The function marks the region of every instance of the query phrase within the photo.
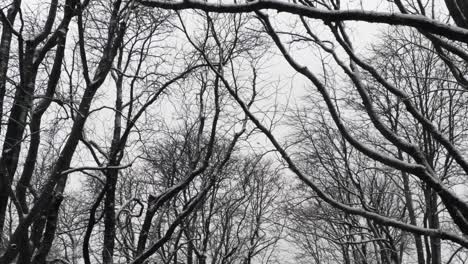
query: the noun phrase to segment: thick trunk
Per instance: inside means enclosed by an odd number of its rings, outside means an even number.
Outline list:
[[[0,117],[3,117],[3,110],[4,100],[6,89],[6,85],[8,65],[10,56],[10,51],[12,36],[12,28],[9,26],[2,23],[2,33],[0,43]],[[19,10],[21,1],[14,0],[12,6],[8,9],[6,18],[9,22],[12,27],[14,25],[14,21]],[[1,133],[1,126],[0,131]]]
[[[45,96],[46,98],[42,99],[34,110],[31,118],[30,129],[31,140],[29,146],[28,153],[23,167],[23,171],[17,185],[16,191],[16,195],[22,208],[24,213],[28,213],[28,208],[26,202],[26,190],[30,183],[34,170],[40,143],[41,121],[43,115],[50,105],[54,96],[56,88],[60,79],[63,60],[65,53],[65,48],[67,31],[63,34],[59,34],[57,41],[57,48],[55,55],[54,62],[50,73]],[[65,16],[67,17],[71,17],[71,9],[67,9]],[[67,29],[70,19],[66,19],[63,27]]]
[[[191,241],[190,240],[187,244],[187,264],[193,264],[193,242]],[[186,238],[189,239],[191,238]]]
[[[208,258],[204,255],[200,255],[199,257],[198,255],[198,264],[206,264],[206,258]]]
[[[402,175],[404,186],[404,193],[406,205],[406,208],[408,212],[410,223],[415,226],[417,226],[416,216],[415,214],[411,192],[409,184],[409,177],[407,173],[403,172],[402,171]],[[425,264],[425,261],[423,245],[421,236],[416,234],[413,234],[417,254],[417,258],[418,264]],[[400,155],[401,157],[401,152]]]
[[[42,236],[42,240],[37,252],[33,259],[32,264],[42,264],[46,263],[46,258],[48,255],[52,246],[53,240],[54,240],[57,227],[57,223],[58,219],[59,209],[63,199],[62,193],[67,179],[63,178],[61,183],[59,183],[56,193],[57,193],[47,213],[47,220],[44,233]]]
[[[344,264],[351,264],[350,254],[349,253],[349,247],[347,246],[342,246],[342,250],[343,260]]]
[[[24,57],[29,57],[24,63],[28,65],[24,67],[24,78],[21,82],[20,87],[17,88],[10,113],[1,156],[0,159],[0,230],[3,230],[7,205],[9,197],[8,195],[11,189],[11,185],[17,168],[19,156],[23,139],[23,134],[25,130],[27,117],[32,103],[32,96],[34,92],[34,85],[36,72],[32,67],[32,58],[35,50],[30,46]]]
[[[432,190],[428,190],[428,196],[429,200],[428,209],[428,218],[429,228],[439,229],[440,228],[440,224],[439,220],[437,202],[437,193]],[[432,237],[430,238],[431,250],[431,254],[432,264],[441,264],[441,239],[436,237]]]
[[[18,48],[20,52],[19,60],[20,72],[20,84],[16,91],[7,126],[0,164],[0,193],[5,194],[11,192],[11,184],[17,168],[19,155],[21,151],[21,146],[26,125],[27,116],[31,108],[35,87],[36,78],[39,65],[44,56],[35,59],[38,45],[49,34],[56,16],[57,4],[51,3],[47,21],[42,32],[36,38],[32,40],[25,41],[25,49],[23,54],[23,41],[19,42]],[[57,76],[51,76],[48,85],[48,91],[55,90],[60,75],[60,71],[65,47],[64,47],[68,25],[72,16],[72,6],[68,0],[69,8],[66,8],[64,18],[60,29],[54,38],[57,37],[56,41],[46,49],[45,46],[40,52],[44,54],[53,46],[59,44],[56,54],[56,58],[54,62],[52,73]],[[0,108],[3,112],[3,100],[5,88],[6,69],[1,67],[8,67],[8,59],[4,60],[3,56],[8,56],[8,54],[0,54],[0,72],[5,71],[4,74],[0,73],[0,97],[2,104]],[[4,224],[6,204],[8,203],[8,196],[0,195],[0,230],[2,230]],[[35,154],[34,156],[25,163],[25,170],[27,171],[31,165],[34,166],[35,160]],[[35,144],[39,145],[38,138],[33,138],[30,149],[32,152],[37,151]],[[11,28],[3,37],[10,38],[5,42],[11,42]],[[25,190],[20,187],[26,187],[27,183],[21,181],[19,185],[20,193]],[[21,1],[15,1],[13,7],[18,11]],[[25,211],[25,201],[20,199],[21,211]],[[5,45],[0,53],[8,52]],[[4,33],[9,27],[5,25],[4,29]],[[7,19],[14,21],[14,16]],[[26,231],[21,233],[28,235]],[[18,212],[21,214],[25,212]]]
[[[110,25],[108,44],[96,69],[93,81],[88,84],[83,94],[78,110],[80,114],[76,116],[68,138],[59,156],[51,170],[49,177],[43,186],[40,194],[29,212],[19,224],[14,232],[11,236],[10,243],[6,251],[0,259],[0,263],[4,264],[11,263],[19,252],[16,246],[27,233],[30,226],[45,209],[50,206],[55,196],[54,191],[57,183],[67,176],[62,173],[69,167],[82,134],[83,129],[89,113],[91,104],[97,89],[101,86],[110,70],[113,61],[117,52],[117,48],[121,44],[125,30],[125,26],[119,23],[117,19],[121,1],[116,1]],[[8,139],[8,134],[15,129],[22,129],[24,132],[24,125],[16,119],[16,125],[7,128],[7,136],[4,146],[4,152],[8,150],[8,146],[16,148],[6,141],[19,137],[16,133],[12,139]],[[20,98],[27,102],[23,97],[30,100],[32,93],[26,93],[25,96],[20,96]],[[22,73],[30,79],[34,81],[35,75],[30,76],[27,71]],[[33,89],[34,85],[29,82],[25,82],[27,84],[26,88]],[[20,89],[17,94],[24,94],[24,89]],[[3,166],[2,174],[7,166]],[[20,114],[28,114],[24,112],[19,111]],[[15,114],[12,109],[11,117]],[[20,107],[16,103],[13,107]]]
[[[90,109],[91,103],[98,88],[104,80],[103,78],[102,81],[93,83],[94,84],[86,89],[79,107],[79,111],[82,115],[77,115],[67,141],[52,169],[50,178],[47,181],[43,187],[40,195],[29,213],[16,229],[11,238],[10,244],[15,244],[19,242],[21,236],[27,233],[29,227],[43,210],[49,206],[50,202],[53,198],[54,191],[57,181],[64,176],[62,172],[69,168],[72,159],[79,141]],[[16,248],[9,246],[6,252],[0,259],[0,263],[10,263],[15,257],[18,252]],[[110,64],[105,70],[107,73],[110,68]]]
[[[106,173],[107,182],[106,195],[104,203],[104,245],[102,254],[103,262],[105,264],[113,264],[113,257],[115,242],[116,226],[115,203],[115,193],[117,181],[118,170],[111,170]]]

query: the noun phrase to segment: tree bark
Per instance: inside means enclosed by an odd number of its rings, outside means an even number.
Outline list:
[[[411,224],[417,226],[416,216],[415,214],[412,197],[411,196],[411,192],[409,184],[409,177],[407,173],[402,171],[403,184],[404,190],[404,195],[406,204],[406,208],[408,212],[409,218]],[[413,234],[413,235],[415,242],[417,257],[418,264],[425,264],[425,261],[423,245],[422,241],[421,236],[417,234]],[[399,158],[403,158],[400,150],[399,153]]]

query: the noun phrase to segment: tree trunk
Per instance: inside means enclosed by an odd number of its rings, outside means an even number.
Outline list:
[[[437,198],[437,193],[431,189],[427,190],[428,205],[427,203],[428,216],[428,220],[429,228],[440,229],[440,224],[438,215]],[[441,264],[441,238],[432,237],[430,238],[431,256],[431,264]]]
[[[140,255],[145,250],[148,237],[151,226],[152,220],[156,212],[152,207],[155,201],[156,197],[152,195],[149,195],[148,200],[146,213],[144,221],[142,226],[137,244],[137,250],[135,256],[136,257]]]
[[[404,187],[404,193],[406,205],[406,208],[408,212],[410,223],[411,224],[415,226],[417,226],[416,216],[414,210],[410,187],[409,184],[409,177],[407,173],[402,171],[402,175]],[[422,240],[420,235],[416,234],[413,234],[417,254],[417,258],[418,264],[425,264],[424,252]],[[402,157],[401,152],[400,150],[399,156],[400,160]]]

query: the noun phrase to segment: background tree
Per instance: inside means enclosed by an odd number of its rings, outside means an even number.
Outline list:
[[[322,199],[334,207],[347,213],[361,216],[379,225],[388,226],[418,235],[430,237],[432,242],[431,258],[436,263],[440,262],[438,239],[449,240],[464,247],[468,245],[465,238],[467,225],[466,218],[467,204],[462,195],[454,190],[451,184],[441,181],[442,177],[433,164],[429,140],[433,140],[444,147],[439,153],[448,161],[452,159],[464,176],[467,168],[463,145],[458,147],[448,133],[438,126],[437,120],[427,118],[427,111],[419,105],[419,96],[415,97],[408,91],[401,88],[391,79],[372,61],[356,49],[345,21],[354,20],[412,27],[427,42],[421,42],[422,48],[433,50],[450,74],[449,79],[462,87],[466,85],[465,74],[466,55],[465,48],[467,31],[463,28],[462,3],[457,1],[448,2],[449,13],[437,1],[419,1],[415,4],[402,1],[392,1],[378,8],[382,12],[375,12],[368,10],[348,10],[348,4],[341,1],[309,1],[288,3],[275,1],[258,1],[230,4],[226,3],[216,4],[194,1],[175,2],[143,1],[142,5],[178,10],[195,8],[210,12],[231,13],[255,12],[265,29],[289,65],[313,85],[323,99],[331,118],[343,137],[353,148],[387,168],[415,177],[421,186],[425,189],[428,218],[426,227],[422,227],[396,219],[362,206],[344,203],[328,194],[317,182],[313,180],[299,167],[294,159],[258,116],[254,115],[229,83],[223,72],[216,69],[209,57],[205,57],[205,61],[212,64],[212,70],[223,80],[231,95],[248,115],[250,119],[270,140],[292,171]],[[333,68],[340,70],[348,81],[346,88],[347,94],[357,93],[364,114],[359,119],[367,123],[374,142],[370,144],[355,126],[349,125],[351,120],[340,110],[343,106],[339,102],[344,96],[336,92],[335,82],[315,73],[307,62],[303,66],[299,61],[298,50],[303,58],[306,53],[298,47],[298,43],[307,43],[316,48],[320,48],[330,59],[326,63],[331,63]],[[376,91],[390,95],[391,102],[402,106],[385,109],[395,116],[398,110],[405,109],[405,113],[421,131],[409,137],[400,134],[385,117],[389,115],[379,111],[378,103],[373,100]],[[273,25],[272,18],[278,21],[279,16],[266,13],[267,8],[282,11],[296,22],[291,34],[284,30]],[[438,199],[458,230],[443,228],[439,226],[435,211]],[[312,26],[313,19],[322,20],[326,26],[319,29]],[[449,16],[455,21],[457,25],[449,25],[440,18]],[[426,135],[425,145],[413,139],[419,135]],[[328,29],[328,35],[322,33],[320,29]],[[450,109],[452,105],[441,104],[446,109]],[[447,93],[439,87],[438,92]],[[464,89],[457,92],[463,95]],[[446,114],[452,110],[443,110]]]
[[[316,261],[341,261],[351,263],[404,263],[415,253],[418,264],[463,261],[468,243],[468,204],[464,193],[468,168],[465,139],[467,36],[466,4],[462,1],[387,1],[374,8],[373,1],[357,7],[353,1],[328,0],[283,2],[271,0],[214,3],[198,1],[144,1],[122,0],[107,1],[51,0],[33,4],[15,0],[0,4],[2,33],[0,40],[0,84],[2,153],[0,159],[0,263],[80,262],[127,263],[194,261],[258,262],[276,245],[282,221],[265,221],[277,215],[282,193],[273,156],[280,155],[279,163],[296,175],[302,185],[286,180],[286,188],[295,187],[285,219],[290,221],[289,235]],[[368,51],[354,33],[360,27],[356,21],[378,23],[385,34]],[[284,61],[298,74],[291,81],[294,92],[281,92],[285,79],[275,82],[276,76],[284,76]],[[298,105],[295,119],[280,123],[291,101]],[[304,93],[305,100],[285,97]],[[264,135],[272,146],[260,146]],[[321,237],[312,244],[309,236]],[[155,173],[148,176],[149,164]]]

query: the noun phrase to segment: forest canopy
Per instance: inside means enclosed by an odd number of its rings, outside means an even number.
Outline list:
[[[86,263],[254,264],[259,263],[433,264],[468,263],[468,3],[463,0],[391,0],[387,1],[293,0],[176,1],[160,0],[47,0],[33,1],[7,0],[0,2],[0,147],[0,264]]]

